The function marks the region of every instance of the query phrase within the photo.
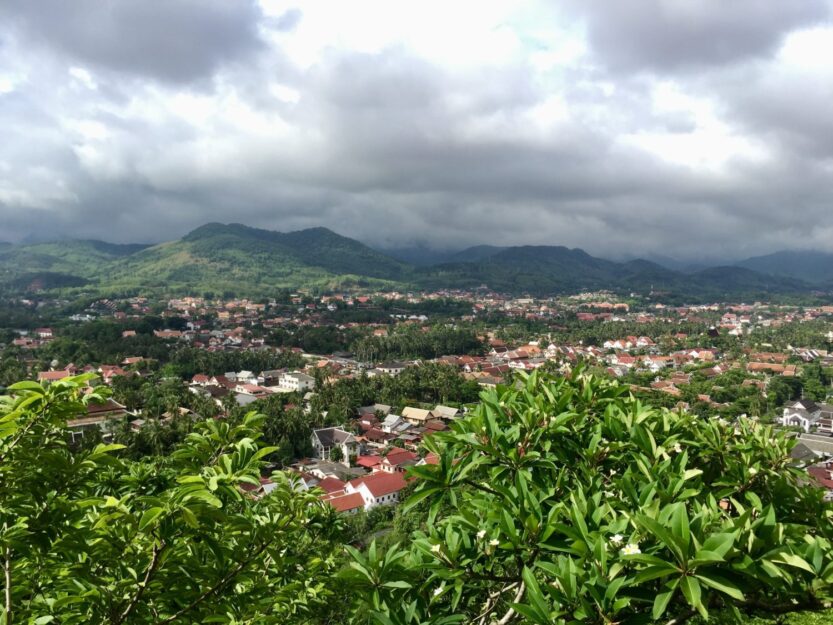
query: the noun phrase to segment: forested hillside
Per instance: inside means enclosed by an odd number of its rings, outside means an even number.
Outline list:
[[[200,227],[180,239],[152,246],[109,244],[97,241],[66,241],[0,248],[0,286],[23,291],[86,287],[86,291],[104,293],[175,293],[253,296],[273,294],[278,289],[312,288],[322,290],[373,288],[404,289],[471,289],[481,287],[512,294],[548,295],[598,289],[630,292],[671,294],[681,301],[706,301],[731,297],[751,300],[810,293],[810,286],[798,276],[770,275],[739,267],[718,267],[692,273],[681,273],[642,259],[619,263],[591,256],[582,250],[558,246],[474,247],[449,257],[445,263],[422,267],[403,262],[323,227],[284,233],[231,224],[212,223]]]

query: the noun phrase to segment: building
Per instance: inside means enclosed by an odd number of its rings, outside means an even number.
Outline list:
[[[402,417],[408,422],[414,425],[425,425],[427,422],[436,418],[431,411],[412,407],[406,407],[402,412]]]
[[[348,483],[345,490],[346,493],[359,493],[364,501],[364,509],[369,510],[380,505],[393,505],[399,502],[399,494],[407,485],[404,475],[400,472],[389,473],[380,471],[367,476],[355,479]]]
[[[341,450],[341,458],[337,461],[347,466],[350,464],[350,457],[359,454],[359,445],[354,435],[340,428],[334,427],[313,430],[312,439],[313,452],[315,457],[324,460],[332,460],[332,451],[337,448]]]
[[[107,426],[109,421],[122,419],[127,416],[136,416],[127,411],[125,406],[108,397],[103,403],[90,403],[87,407],[87,415],[73,419],[67,421],[67,427],[73,441],[83,436],[86,431],[96,428],[100,430],[104,433],[103,437],[106,441],[110,436]]]
[[[808,399],[802,399],[786,403],[779,423],[785,427],[796,427],[806,432],[816,431],[822,433],[833,434],[833,407],[825,404],[818,404]]]
[[[289,372],[281,375],[278,385],[281,390],[292,392],[300,392],[313,389],[315,385],[315,378],[300,372]]]

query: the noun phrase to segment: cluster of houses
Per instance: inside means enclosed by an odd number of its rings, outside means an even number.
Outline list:
[[[191,392],[213,399],[222,408],[224,399],[231,395],[239,406],[246,406],[257,400],[276,393],[289,393],[296,392],[304,394],[313,390],[315,386],[315,378],[301,371],[271,370],[266,370],[257,375],[250,371],[228,372],[222,375],[211,376],[203,374],[198,374],[194,376],[189,386]]]

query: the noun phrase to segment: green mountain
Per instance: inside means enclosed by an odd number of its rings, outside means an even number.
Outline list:
[[[736,263],[737,266],[758,272],[782,277],[799,279],[811,283],[817,284],[833,282],[833,254],[815,251],[781,251],[772,254],[754,257]]]
[[[685,299],[765,298],[769,295],[809,292],[809,285],[795,279],[762,274],[742,267],[721,267],[685,274],[646,260],[616,262],[594,257],[582,250],[559,246],[475,247],[449,256],[453,261],[425,267],[407,263],[322,227],[283,233],[234,224],[209,223],[194,230],[181,239],[151,246],[110,244],[99,241],[65,241],[0,247],[0,283],[13,290],[76,288],[103,293],[208,293],[224,295],[265,296],[277,289],[317,288],[322,289],[367,288],[476,288],[482,285],[500,292],[545,295],[591,289],[610,289],[622,292],[659,293]]]
[[[55,242],[18,245],[0,245],[0,284],[4,283],[17,290],[43,290],[84,286],[103,269],[115,261],[126,257],[149,246],[138,244],[116,244],[95,240],[65,240]]]
[[[596,258],[579,249],[571,249],[560,246],[523,246],[506,248],[477,262],[444,264],[419,270],[420,282],[433,287],[454,286],[461,288],[475,288],[482,285],[497,291],[541,294],[560,293],[591,289],[610,289],[623,291],[658,292],[700,299],[724,299],[728,296],[763,297],[772,294],[800,293],[807,290],[807,285],[797,280],[772,277],[737,267],[720,267],[689,274],[671,270],[652,262],[640,259],[622,263]]]
[[[240,225],[211,223],[196,229],[181,239],[147,248],[111,264],[96,277],[111,288],[126,289],[138,287],[175,291],[254,294],[262,293],[267,289],[313,286],[324,288],[341,286],[380,285],[406,277],[409,267],[354,240],[339,235],[325,228],[315,228],[287,233],[264,230]]]

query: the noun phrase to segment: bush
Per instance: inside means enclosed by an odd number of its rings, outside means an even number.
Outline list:
[[[745,611],[785,612],[820,608],[829,600],[833,570],[830,505],[823,503],[820,490],[802,484],[806,474],[790,462],[791,440],[784,434],[746,418],[735,424],[644,406],[615,381],[597,379],[579,370],[569,379],[548,379],[532,373],[519,387],[502,387],[484,394],[482,404],[466,419],[454,423],[449,431],[432,436],[426,445],[441,458],[438,465],[413,468],[420,481],[408,505],[431,504],[426,530],[416,530],[403,547],[354,555],[352,579],[366,588],[366,606],[382,624],[523,622],[543,624],[643,623],[658,619],[678,623],[716,611],[737,619]]]

